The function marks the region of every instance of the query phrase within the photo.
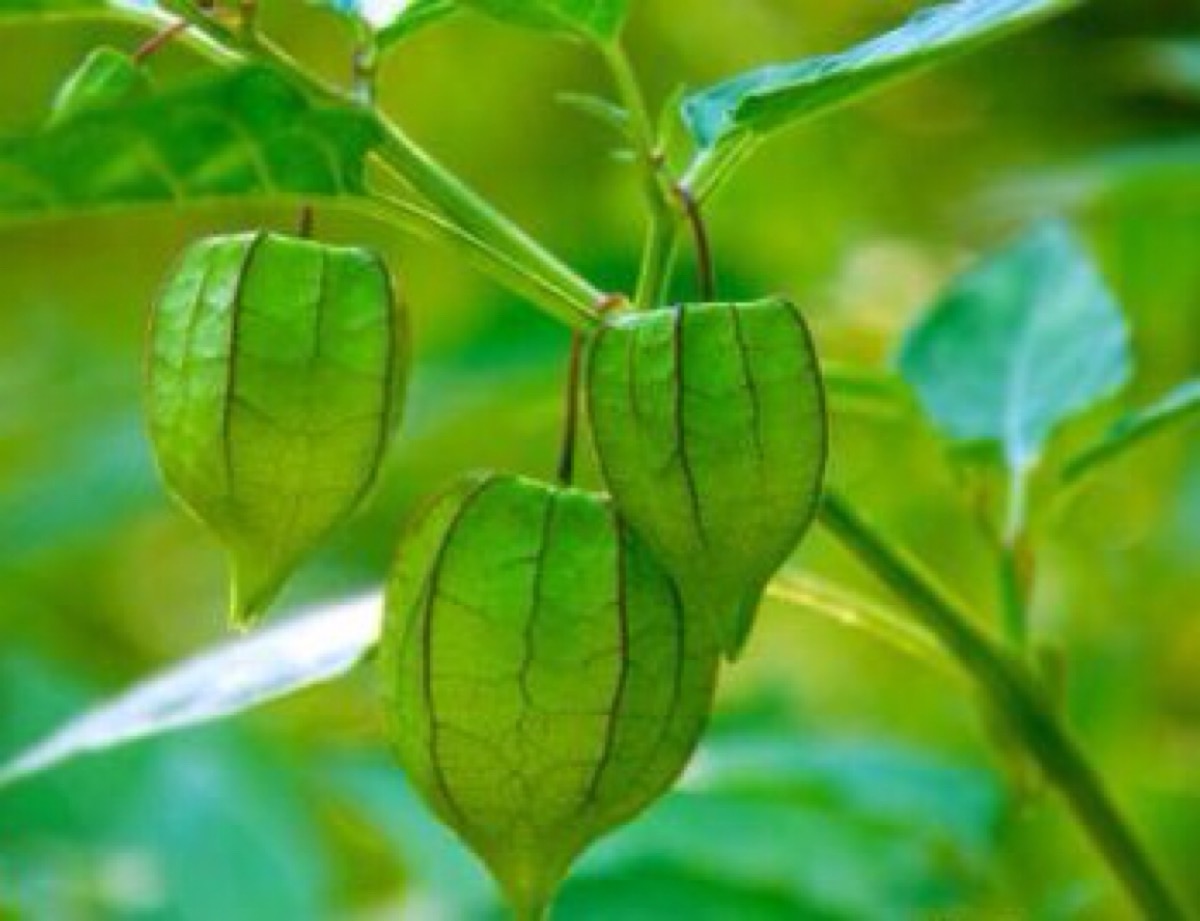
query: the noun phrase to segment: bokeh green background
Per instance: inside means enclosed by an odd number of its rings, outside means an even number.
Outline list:
[[[899,334],[957,268],[1045,213],[1073,218],[1130,314],[1140,371],[1124,402],[1135,406],[1200,370],[1200,7],[1189,0],[1096,0],[1079,13],[795,132],[766,150],[719,198],[710,212],[724,294],[792,293],[806,308],[827,357],[843,365],[886,369]],[[682,790],[586,859],[563,897],[563,919],[1122,919],[1131,912],[1061,807],[985,728],[966,690],[942,675],[818,618],[768,606],[744,662],[726,681],[710,742]],[[0,229],[0,758],[105,694],[224,638],[224,571],[218,548],[166,498],[154,472],[139,412],[140,355],[149,302],[183,243],[208,230],[294,225],[295,213],[266,206],[162,210]],[[422,813],[388,756],[370,667],[347,679],[228,723],[80,762],[0,794],[0,918],[231,921],[494,916],[492,891],[472,860]],[[1080,735],[1175,877],[1200,894],[1200,442],[1175,436],[1137,452],[1054,512],[1040,540],[1036,628],[1068,658],[1068,709]],[[321,237],[372,242],[388,252],[413,311],[419,346],[409,418],[377,499],[294,580],[284,607],[341,597],[379,583],[405,511],[460,470],[484,466],[552,475],[567,333],[441,253],[347,214],[322,212],[316,224]],[[423,34],[392,56],[383,75],[383,102],[419,138],[605,288],[627,288],[636,267],[640,220],[637,177],[614,158],[608,130],[555,101],[558,91],[606,91],[604,71],[586,50],[465,17]],[[905,405],[845,399],[835,401],[833,477],[989,617],[996,608],[994,577],[955,463]],[[896,0],[642,0],[631,25],[630,46],[655,100],[760,62],[839,48],[898,21],[918,4]],[[62,77],[97,42],[134,47],[137,33],[99,23],[0,29],[0,134],[32,131]],[[267,28],[333,79],[345,72],[350,43],[331,18],[289,0],[266,3]],[[798,564],[871,590],[853,565],[818,536],[804,546]],[[1102,431],[1120,400],[1070,429],[1057,451]],[[154,62],[161,80],[185,79],[196,63],[174,48]]]

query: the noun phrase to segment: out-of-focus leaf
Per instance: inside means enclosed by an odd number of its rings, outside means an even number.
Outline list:
[[[553,913],[566,921],[597,921],[602,918],[791,919],[903,919],[934,916],[965,904],[985,885],[993,862],[1004,805],[1001,788],[989,773],[879,740],[800,739],[788,730],[720,734],[704,745],[678,790],[586,856],[564,887]],[[327,774],[336,792],[396,844],[413,875],[414,899],[434,915],[483,920],[500,918],[480,870],[466,856],[466,850],[420,812],[403,777],[380,758],[339,761]]]
[[[795,893],[781,891],[778,887],[717,878],[707,873],[649,858],[599,878],[584,877],[568,882],[555,906],[554,917],[566,921],[659,921],[666,918],[685,918],[689,921],[725,921],[734,917],[740,921],[846,921],[845,916],[825,909]]]
[[[81,537],[93,537],[127,518],[131,514],[153,505],[159,496],[154,469],[143,448],[141,420],[131,413],[115,418],[106,418],[61,440],[63,456],[31,476],[14,484],[12,489],[0,491],[0,519],[9,524],[0,535],[0,559],[13,562],[27,555],[74,546]]]
[[[159,881],[160,918],[199,921],[218,918],[239,921],[284,918],[294,921],[320,921],[330,916],[330,864],[313,809],[291,769],[225,730],[216,730],[163,744],[148,762],[112,836],[131,851],[144,854],[148,872]]]
[[[1043,212],[1048,208],[1062,210],[1089,207],[1117,200],[1140,199],[1158,196],[1176,206],[1187,203],[1200,207],[1200,139],[1193,137],[1172,137],[1139,143],[1103,152],[1077,162],[1034,173],[1006,183],[990,196],[994,206],[1002,212],[1023,213]]]
[[[407,781],[397,764],[383,751],[340,753],[321,762],[317,778],[333,799],[379,833],[397,859],[411,875],[409,898],[415,901],[433,900],[451,918],[474,918],[499,908],[496,888],[478,861],[473,858],[453,832],[436,820]]]
[[[949,675],[959,676],[959,671],[944,651],[925,631],[910,620],[891,610],[881,603],[862,598],[847,590],[791,568],[785,568],[768,584],[767,597],[779,604],[817,614],[845,627],[861,631],[895,649]]]
[[[137,740],[232,715],[348,672],[374,646],[380,632],[381,602],[377,597],[366,597],[312,612],[224,646],[179,665],[76,718],[0,768],[0,786],[43,771],[84,754],[103,751]]]
[[[931,916],[961,902],[985,877],[992,860],[1002,809],[1001,791],[989,775],[878,741],[843,741],[827,738],[804,741],[783,734],[716,737],[704,747],[680,788],[621,835],[600,846],[581,866],[574,883],[596,880],[616,887],[627,869],[651,862],[752,891],[771,892],[794,901],[805,910],[796,916],[895,919]]]
[[[230,198],[338,195],[360,191],[365,157],[377,139],[375,126],[367,116],[347,109],[317,107],[267,67],[253,66],[201,80],[133,104],[78,115],[63,124],[30,137],[0,139],[0,221],[52,216],[66,212]]]
[[[613,41],[620,32],[627,16],[630,0],[457,0],[464,7],[478,10],[501,21],[546,31],[571,33],[601,42]]]
[[[1118,459],[1148,439],[1192,422],[1200,415],[1200,381],[1193,380],[1182,384],[1151,405],[1128,415],[1118,421],[1102,440],[1079,454],[1065,465],[1062,474],[1064,485],[1074,483],[1103,465]]]
[[[946,436],[957,441],[996,443],[1012,471],[1026,471],[1035,463],[1046,441],[1060,424],[1118,390],[1127,381],[1132,367],[1125,317],[1086,252],[1064,226],[1050,223],[1041,225],[1015,243],[988,257],[952,283],[904,339],[899,358],[900,370],[915,388],[924,410]]]
[[[1192,100],[1200,100],[1200,41],[1180,39],[1144,42],[1136,47],[1130,57],[1136,76],[1149,85]]]
[[[898,79],[1028,27],[1074,7],[1080,0],[962,0],[924,9],[899,28],[840,53],[764,67],[689,96],[684,103],[684,116],[693,135],[701,147],[712,147],[737,134],[763,135],[793,124],[878,89]]]
[[[0,861],[6,875],[0,905],[13,907],[16,917],[84,921],[97,918],[258,921],[264,917],[313,921],[330,916],[330,873],[311,799],[297,782],[299,778],[275,750],[238,731],[219,729],[158,740],[102,762],[39,777],[17,789],[0,791]],[[0,662],[0,701],[19,701],[19,706],[0,708],[0,744],[7,748],[43,730],[91,696],[62,669],[33,657],[8,654]]]

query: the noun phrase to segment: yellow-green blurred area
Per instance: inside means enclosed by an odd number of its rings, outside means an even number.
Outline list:
[[[963,264],[1047,214],[1069,217],[1089,244],[1132,323],[1138,375],[1125,394],[1075,423],[1053,444],[1050,464],[1101,433],[1115,416],[1200,373],[1200,6],[1192,0],[1097,0],[1073,14],[787,134],[745,167],[709,209],[723,295],[791,294],[805,307],[827,361],[841,369],[886,371],[901,333]],[[958,679],[817,616],[768,602],[744,660],[726,675],[709,740],[679,792],[596,848],[576,870],[555,917],[569,921],[845,919],[1120,919],[1134,916],[1107,871],[1061,806]],[[140,417],[141,352],[149,304],[186,241],[215,230],[295,227],[292,207],[167,208],[0,228],[0,760],[109,693],[226,638],[224,564],[218,547],[163,492]],[[339,681],[228,722],[85,759],[0,793],[0,918],[226,921],[500,917],[490,884],[467,853],[423,812],[389,755],[370,665]],[[1114,792],[1192,905],[1200,895],[1200,441],[1183,429],[1111,465],[1068,499],[1049,497],[1038,541],[1034,632],[1065,664],[1064,710]],[[375,244],[386,252],[414,316],[417,352],[408,416],[376,498],[301,571],[274,616],[379,585],[404,516],[461,470],[490,467],[550,478],[555,468],[568,333],[443,252],[345,212],[319,211],[318,237]],[[630,290],[643,223],[638,179],[606,127],[558,101],[561,91],[610,93],[603,66],[587,48],[464,16],[416,36],[386,60],[380,103],[420,140],[604,290]],[[1000,615],[992,551],[974,521],[979,491],[906,399],[866,399],[835,387],[832,479],[994,624]],[[897,23],[920,4],[895,0],[646,0],[635,4],[629,48],[655,102],[765,61],[835,50]],[[133,49],[145,35],[97,20],[0,27],[0,134],[34,131],[63,77],[100,42]],[[334,18],[290,0],[270,0],[263,25],[330,80],[349,73],[350,35]],[[794,565],[869,593],[877,588],[819,533],[806,542]],[[200,66],[184,49],[168,48],[152,64],[160,83],[186,79]],[[681,299],[695,291],[686,259],[674,286]]]

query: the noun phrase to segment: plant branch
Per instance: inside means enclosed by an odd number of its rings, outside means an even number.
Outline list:
[[[744,133],[735,136],[715,147],[702,150],[694,157],[680,184],[689,191],[695,201],[701,205],[709,200],[714,193],[726,182],[736,168],[755,152],[757,144],[751,135]]]
[[[575,326],[593,325],[598,319],[595,307],[605,296],[557,258],[422,149],[382,112],[358,102],[352,94],[321,81],[265,36],[258,32],[236,33],[188,0],[162,0],[162,6],[189,22],[196,31],[221,50],[240,58],[257,60],[272,67],[309,96],[333,104],[356,107],[374,120],[383,139],[377,154],[414,189],[469,236],[477,238],[483,246],[476,249],[476,256],[490,261],[492,254],[502,254],[509,263],[518,265],[525,276],[537,276],[542,297],[536,303],[546,308],[546,294],[553,294],[555,316]],[[506,268],[498,274],[508,278],[513,274]]]
[[[675,208],[674,186],[638,79],[624,47],[618,41],[601,46],[602,55],[609,68],[619,97],[629,116],[629,133],[642,174],[643,191],[649,214],[643,257],[634,302],[639,310],[660,306],[667,296],[670,272],[676,255],[678,236],[678,218]]]
[[[1145,917],[1154,921],[1184,921],[1190,916],[1155,868],[1153,862],[1113,802],[1103,782],[1063,724],[1025,664],[976,627],[969,613],[912,557],[887,541],[835,492],[828,493],[822,508],[821,520],[826,529],[900,598],[964,669],[989,705],[1004,719],[1051,784],[1064,797],[1078,821]]]
[[[581,375],[584,335],[577,331],[572,334],[568,364],[567,376],[564,388],[564,416],[562,437],[557,474],[558,481],[561,486],[570,487],[574,481],[576,450],[579,425],[580,379]]]
[[[675,190],[693,237],[695,250],[699,293],[702,300],[712,302],[716,297],[716,275],[710,237],[701,207],[686,186],[681,184]]]
[[[508,289],[537,305],[556,319],[575,330],[585,330],[593,326],[590,316],[578,308],[573,298],[524,264],[493,248],[443,217],[422,207],[382,193],[376,192],[355,209],[417,237],[442,246],[459,254],[464,260]]]

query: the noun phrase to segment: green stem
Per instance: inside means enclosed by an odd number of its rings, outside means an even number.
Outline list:
[[[594,325],[589,313],[579,310],[572,298],[524,264],[496,250],[439,215],[417,205],[380,193],[375,193],[359,205],[356,210],[412,235],[437,244],[460,255],[467,262],[503,286],[540,307],[547,313],[573,329],[585,331]]]
[[[704,204],[726,182],[736,168],[752,154],[757,146],[752,136],[747,133],[732,137],[716,147],[702,150],[696,156],[683,177],[681,185],[689,191],[698,204]]]
[[[597,306],[605,299],[604,294],[552,255],[520,228],[487,203],[474,191],[431,157],[389,120],[377,116],[385,141],[378,154],[420,193],[466,231],[503,253],[512,261],[543,277],[551,288],[562,293],[567,308],[575,315],[571,325],[593,325],[598,322]]]
[[[1000,597],[1005,631],[1010,641],[1016,649],[1023,650],[1028,646],[1027,595],[1019,561],[1017,557],[1017,548],[1006,545],[1000,548],[1000,555],[998,563]]]
[[[1051,784],[1058,790],[1145,918],[1155,921],[1184,921],[1189,917],[1116,807],[1103,782],[1058,717],[1026,665],[975,626],[969,613],[911,556],[892,545],[857,514],[846,501],[831,491],[826,497],[820,517],[826,529],[911,608],[914,614],[940,641],[973,680],[982,696],[1009,725]]]
[[[243,37],[232,32],[188,0],[162,0],[162,6],[190,23],[197,34],[222,53],[265,63],[313,98],[338,105],[355,107],[374,120],[384,140],[377,154],[444,215],[485,246],[480,255],[498,253],[521,268],[523,274],[540,277],[542,293],[555,293],[555,314],[575,326],[593,325],[599,320],[595,307],[605,296],[557,258],[422,149],[396,125],[376,109],[361,104],[345,92],[318,79],[260,32]],[[546,306],[546,301],[540,298],[539,305]]]
[[[665,219],[657,213],[652,213],[649,222],[635,297],[635,304],[638,309],[649,309],[663,304],[669,293],[670,269],[674,262],[678,246],[678,224],[673,218]]]
[[[1002,609],[1007,635],[1016,648],[1022,652],[1027,651],[1029,640],[1028,609],[1031,585],[1030,579],[1031,565],[1026,527],[1028,491],[1030,470],[1025,467],[1017,467],[1011,474],[1008,492],[1006,519],[999,546],[999,569]]]
[[[635,298],[637,309],[648,309],[661,305],[667,296],[671,271],[677,249],[679,219],[674,206],[673,185],[641,87],[627,53],[619,41],[601,46],[601,52],[609,68],[619,97],[629,116],[630,139],[634,146],[642,175],[642,184],[649,215],[643,256]]]

